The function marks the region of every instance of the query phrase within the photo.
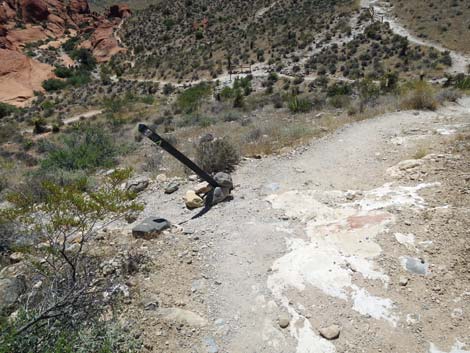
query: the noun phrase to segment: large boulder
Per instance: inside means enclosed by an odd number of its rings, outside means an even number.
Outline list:
[[[90,10],[89,5],[87,0],[70,0],[68,7],[69,12],[73,14],[89,14]]]
[[[127,4],[117,4],[111,6],[110,9],[109,13],[109,17],[126,18],[131,16],[132,14],[131,10]]]
[[[90,43],[92,50],[93,54],[99,63],[109,61],[111,57],[120,52],[126,49],[119,47],[119,44],[114,36],[114,24],[110,22],[103,22],[98,26],[93,34],[90,39]]]
[[[6,49],[0,49],[0,102],[4,102],[18,106],[24,106],[30,98],[34,97],[34,91],[43,91],[42,82],[47,79],[55,77],[53,73],[53,67],[36,61],[19,52]]]
[[[45,21],[49,15],[49,10],[47,5],[45,1],[41,0],[22,0],[21,5],[22,14],[24,21],[29,22],[36,22]]]

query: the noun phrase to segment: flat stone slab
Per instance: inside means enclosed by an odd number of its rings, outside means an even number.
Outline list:
[[[170,227],[170,222],[163,218],[157,217],[148,217],[139,224],[132,229],[132,233],[134,237],[139,238],[151,238],[157,235],[166,229]]]

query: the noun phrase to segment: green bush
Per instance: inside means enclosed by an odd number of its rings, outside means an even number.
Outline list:
[[[177,99],[176,103],[177,107],[185,113],[192,113],[198,111],[203,99],[210,95],[211,91],[211,87],[208,84],[202,83],[187,89],[180,94]]]
[[[71,58],[78,62],[82,68],[88,71],[92,70],[96,67],[97,61],[89,50],[82,48],[78,49],[73,50],[71,54],[70,53]]]
[[[338,96],[351,95],[353,90],[352,91],[352,87],[349,83],[345,82],[336,82],[334,83],[328,87],[327,92],[327,96],[330,97]]]
[[[309,100],[305,98],[301,98],[297,96],[293,96],[289,99],[288,104],[288,106],[289,110],[293,113],[304,113],[308,112],[312,109],[312,105],[310,101]]]
[[[67,85],[67,82],[57,79],[47,79],[49,80],[45,80],[42,84],[43,88],[47,91],[55,91],[64,89]]]
[[[47,157],[42,161],[41,168],[48,170],[60,169],[65,170],[85,170],[99,168],[109,168],[115,164],[115,157],[118,153],[118,149],[114,143],[113,139],[99,128],[88,127],[81,131],[75,131],[69,135],[63,137],[61,146],[48,153]]]
[[[12,105],[0,102],[0,119],[14,113],[19,111],[19,109]]]

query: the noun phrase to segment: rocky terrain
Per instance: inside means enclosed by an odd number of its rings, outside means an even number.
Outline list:
[[[131,14],[130,9],[125,5],[116,5],[111,7],[107,17],[91,12],[87,0],[72,0],[68,3],[52,0],[27,0],[21,1],[3,0],[0,4],[0,44],[2,65],[0,75],[0,101],[11,104],[22,106],[34,96],[34,92],[45,91],[41,85],[44,80],[56,77],[53,73],[53,67],[45,63],[41,63],[42,58],[32,59],[23,53],[23,49],[29,45],[40,42],[43,47],[58,49],[68,40],[85,36],[90,38],[81,43],[81,47],[91,50],[99,62],[106,62],[114,55],[124,50],[120,48],[114,36],[114,30],[120,21]],[[73,60],[62,50],[55,53],[65,66],[73,65]]]
[[[459,40],[448,46],[449,36],[435,36],[421,7],[394,1],[270,1],[182,1],[138,0],[114,6],[103,0],[0,0],[0,352],[30,353],[89,352],[112,353],[150,352],[213,353],[342,353],[351,352],[470,353],[469,231],[470,227],[470,57]],[[164,150],[166,142],[151,142],[151,128],[212,176],[200,178]],[[445,27],[455,37],[459,32],[467,9],[461,0],[451,2],[456,23]],[[443,4],[426,1],[434,17]],[[107,9],[102,15],[92,9]]]

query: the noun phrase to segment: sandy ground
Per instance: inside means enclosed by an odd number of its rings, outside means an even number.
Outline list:
[[[132,294],[133,304],[141,309],[137,317],[157,316],[162,320],[144,321],[142,329],[149,352],[305,353],[354,352],[470,353],[470,305],[468,253],[469,203],[468,177],[470,173],[468,141],[459,134],[468,133],[470,126],[470,99],[466,98],[434,112],[397,112],[351,125],[286,155],[244,161],[233,176],[235,181],[234,200],[218,205],[202,218],[187,221],[196,212],[185,209],[181,196],[194,185],[185,181],[176,193],[169,195],[162,193],[166,182],[155,182],[141,197],[146,206],[139,220],[149,216],[165,217],[178,226],[160,238],[143,244],[149,256],[155,258],[155,265],[148,276],[133,284],[136,293],[153,294],[165,298],[155,313],[141,308],[141,296]],[[320,336],[319,329],[335,324],[339,327],[340,337],[329,341]],[[177,317],[168,318],[166,309],[182,306],[188,311]],[[459,141],[467,142],[462,151],[455,149]],[[130,230],[132,225],[115,225]]]

